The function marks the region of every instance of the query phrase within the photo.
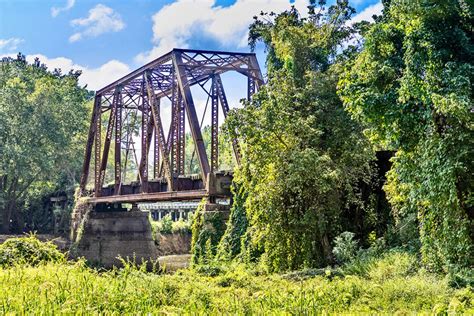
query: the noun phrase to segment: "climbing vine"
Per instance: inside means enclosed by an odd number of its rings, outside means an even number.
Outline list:
[[[434,0],[415,2],[393,0],[385,2],[384,14],[365,36],[363,49],[354,61],[348,65],[347,69],[339,84],[341,97],[352,116],[366,126],[365,132],[376,146],[397,150],[386,188],[395,219],[401,220],[415,214],[418,219],[422,257],[425,264],[432,269],[447,269],[453,265],[472,268],[474,257],[473,159],[474,153],[473,138],[472,93],[474,49],[472,37],[472,4],[456,0],[442,1]]]
[[[250,257],[263,251],[261,259],[269,270],[286,270],[312,266],[324,266],[332,261],[332,239],[342,232],[342,213],[351,210],[359,210],[361,215],[371,211],[361,197],[360,183],[370,183],[374,155],[358,124],[350,119],[336,93],[340,64],[344,59],[342,43],[351,37],[352,31],[346,23],[354,11],[344,2],[339,2],[323,11],[310,5],[309,18],[302,18],[295,8],[277,15],[265,13],[250,26],[250,44],[254,46],[258,42],[263,42],[267,49],[268,82],[245,108],[233,111],[227,121],[227,132],[242,140],[242,164],[235,174],[235,179],[245,194],[243,206],[248,223],[247,231],[241,235],[240,251],[244,257]],[[227,247],[237,251],[237,240],[229,234]],[[241,212],[241,208],[234,208],[234,216]]]

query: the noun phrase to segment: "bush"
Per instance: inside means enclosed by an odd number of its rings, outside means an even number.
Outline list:
[[[202,264],[214,259],[217,251],[217,246],[225,231],[226,227],[226,221],[222,212],[206,212],[206,200],[203,199],[196,210],[193,218],[192,231],[191,251],[192,255],[192,264]]]
[[[56,246],[50,242],[42,242],[33,235],[25,237],[7,239],[3,244],[0,244],[0,267],[7,267],[19,264],[28,264],[33,266],[48,262],[61,262],[65,260],[65,256],[58,250]]]
[[[190,233],[191,231],[190,223],[181,219],[172,223],[172,233]]]
[[[155,221],[150,218],[150,223],[152,227],[152,232],[154,236],[158,233],[163,234],[182,233],[186,234],[191,232],[192,215],[190,213],[188,221],[184,221],[182,218],[177,221],[173,222],[169,214],[168,214],[160,221]]]
[[[334,243],[333,253],[337,262],[342,264],[347,263],[353,261],[356,256],[357,250],[358,249],[357,245],[358,245],[357,241],[353,239],[355,234],[351,232],[344,232],[335,238]]]
[[[374,261],[368,273],[369,279],[380,282],[390,279],[406,277],[416,272],[418,267],[417,264],[417,260],[416,256],[406,252],[393,252],[385,254],[381,259]]]
[[[161,221],[160,233],[168,234],[172,233],[173,222],[170,214],[165,215]]]

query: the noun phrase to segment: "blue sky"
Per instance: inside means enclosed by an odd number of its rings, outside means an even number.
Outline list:
[[[66,71],[71,68],[82,69],[81,84],[87,84],[92,89],[97,89],[175,47],[202,49],[215,49],[237,51],[250,51],[246,44],[247,28],[253,17],[261,11],[282,11],[291,5],[289,0],[104,0],[0,0],[0,56],[16,54],[20,50],[30,60],[37,56],[51,68],[59,67]],[[355,0],[350,1],[360,15],[355,19],[369,19],[372,14],[380,12],[381,6],[378,0]],[[307,0],[293,0],[294,4],[304,10]],[[265,56],[259,51],[259,58],[262,64]]]

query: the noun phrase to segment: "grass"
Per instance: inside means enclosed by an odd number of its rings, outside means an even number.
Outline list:
[[[363,275],[335,274],[329,269],[320,274],[314,273],[267,274],[255,267],[233,264],[224,265],[215,276],[206,276],[205,269],[181,270],[173,275],[150,273],[128,264],[124,269],[101,272],[88,267],[82,262],[48,262],[38,266],[23,264],[0,269],[0,314],[98,314],[232,314],[310,314],[333,313],[399,313],[403,314],[422,313],[462,313],[473,314],[474,295],[471,288],[452,289],[445,278],[412,268],[416,261],[410,254],[393,253],[371,263]]]

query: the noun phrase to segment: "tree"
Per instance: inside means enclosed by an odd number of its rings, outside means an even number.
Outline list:
[[[1,232],[8,233],[12,227],[16,232],[22,230],[21,212],[28,201],[56,188],[59,183],[72,185],[78,179],[83,149],[83,136],[86,125],[88,112],[85,103],[88,92],[78,86],[77,78],[81,73],[72,71],[67,75],[53,74],[47,71],[45,66],[37,62],[33,65],[26,63],[24,56],[20,54],[17,60],[6,60],[0,63],[0,195]]]
[[[473,105],[472,92],[474,51],[472,26],[473,18],[472,4],[462,0],[442,0],[410,1],[393,0],[384,2],[385,6],[384,14],[366,34],[360,55],[347,68],[344,76],[339,83],[341,96],[348,111],[367,127],[366,132],[375,145],[397,151],[385,188],[392,206],[395,217],[400,220],[414,214],[418,216],[423,262],[433,269],[446,269],[451,265],[472,266],[474,257],[473,196]]]
[[[307,266],[322,266],[332,261],[331,240],[342,231],[342,214],[355,207],[368,214],[372,211],[362,202],[359,186],[361,182],[370,182],[373,153],[359,125],[350,119],[336,93],[340,64],[344,60],[343,43],[352,36],[352,30],[346,23],[355,11],[344,1],[339,1],[325,10],[315,3],[309,7],[309,16],[302,19],[295,8],[280,14],[263,14],[251,24],[249,39],[252,46],[261,40],[267,48],[268,82],[245,108],[232,111],[227,124],[227,132],[242,139],[242,163],[235,175],[236,184],[246,196],[245,205],[249,226],[245,238],[249,237],[253,246],[264,252],[263,257],[270,270],[283,270],[300,268]]]

